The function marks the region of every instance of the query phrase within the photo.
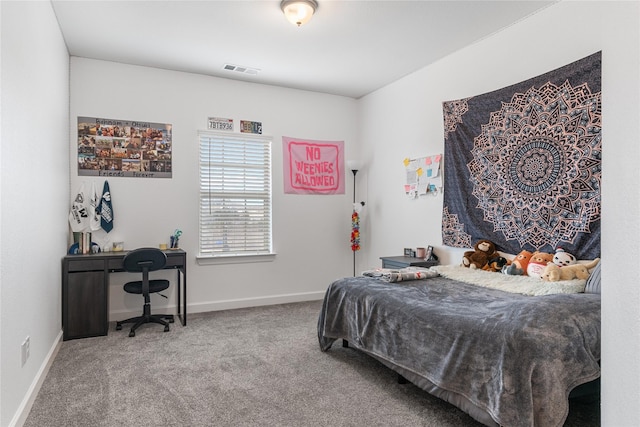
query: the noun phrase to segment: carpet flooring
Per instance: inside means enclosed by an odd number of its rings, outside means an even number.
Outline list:
[[[410,384],[398,384],[396,374],[375,360],[351,348],[343,348],[338,342],[325,354],[319,350],[316,327],[321,301],[314,301],[189,315],[186,328],[176,322],[166,334],[161,325],[143,325],[132,339],[128,337],[128,330],[115,331],[115,324],[111,324],[108,336],[63,342],[25,422],[25,427],[146,426],[391,426],[475,427],[480,425],[462,411]],[[566,427],[599,427],[599,401],[573,401]]]

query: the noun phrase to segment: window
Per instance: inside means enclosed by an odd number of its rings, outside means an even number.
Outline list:
[[[272,255],[271,156],[271,139],[263,136],[225,134],[201,131],[199,135],[200,147],[200,191],[199,248],[201,257],[219,257],[261,255]]]

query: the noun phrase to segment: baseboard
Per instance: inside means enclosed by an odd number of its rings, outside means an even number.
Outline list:
[[[61,329],[53,344],[35,377],[20,405],[15,415],[9,424],[9,427],[22,427],[26,421],[32,406],[36,398],[45,379],[62,343],[63,333]]]
[[[188,313],[198,313],[223,310],[262,306],[300,302],[320,300],[323,299],[325,292],[315,292],[292,294],[287,294],[271,296],[251,298],[198,303],[188,304]]]
[[[324,298],[325,291],[318,291],[305,293],[287,294],[250,298],[228,300],[204,302],[193,303],[189,303],[187,307],[187,313],[189,314],[232,309],[262,306],[320,300]],[[134,311],[118,310],[109,312],[109,321],[114,321],[128,318],[140,315],[139,310]],[[177,309],[175,304],[166,306],[159,310],[168,314],[175,313]]]

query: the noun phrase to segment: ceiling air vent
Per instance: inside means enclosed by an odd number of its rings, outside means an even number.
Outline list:
[[[244,66],[239,66],[231,64],[225,64],[223,68],[224,70],[236,72],[251,75],[257,75],[260,70],[256,68],[252,68]]]

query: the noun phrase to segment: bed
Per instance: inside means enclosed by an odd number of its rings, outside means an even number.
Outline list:
[[[376,277],[360,276],[337,280],[328,287],[318,321],[318,336],[321,351],[328,351],[336,340],[342,340],[350,346],[370,355],[419,387],[455,405],[486,426],[562,426],[568,414],[568,400],[571,393],[597,381],[600,376],[600,345],[601,341],[599,263],[587,281],[572,281],[574,286],[560,286],[567,283],[559,282],[556,290],[530,290],[526,287],[504,290],[451,273],[455,268],[445,267],[421,280],[405,280],[411,277],[401,275]],[[503,274],[477,271],[477,277],[498,279]]]

